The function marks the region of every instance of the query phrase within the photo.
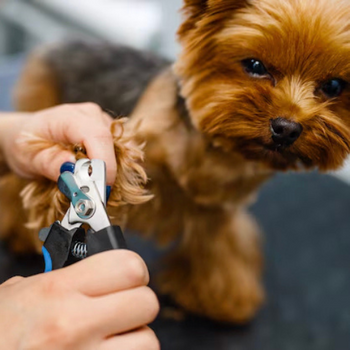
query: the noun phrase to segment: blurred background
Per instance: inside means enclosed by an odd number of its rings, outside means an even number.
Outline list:
[[[265,232],[266,277],[265,282],[268,297],[266,305],[253,323],[245,327],[234,327],[227,325],[219,325],[192,316],[180,321],[159,318],[153,326],[157,333],[165,350],[343,350],[350,349],[350,186],[350,165],[332,176],[319,175],[315,173],[299,175],[293,174],[279,175],[261,190],[257,204],[253,206],[252,211]],[[43,44],[74,38],[92,38],[130,45],[136,48],[150,50],[174,60],[180,50],[174,36],[181,19],[179,12],[183,0],[0,0],[0,111],[11,110],[11,89],[21,69],[27,53],[32,49]],[[13,256],[0,247],[0,279],[3,280],[15,274],[25,275],[42,271],[42,257],[18,258]],[[157,253],[155,247],[130,236],[130,243],[150,264]],[[168,307],[168,302],[162,300],[162,304]]]
[[[77,36],[99,38],[113,42],[127,44],[139,48],[147,48],[161,53],[171,58],[175,57],[178,48],[175,42],[175,33],[180,21],[179,10],[181,6],[181,0],[45,0],[1,0],[0,5],[0,55],[7,55],[25,52],[38,45]]]
[[[26,53],[41,45],[73,38],[89,38],[105,40],[115,43],[125,44],[140,49],[145,49],[153,51],[170,59],[175,59],[180,48],[176,40],[176,32],[181,20],[180,10],[182,5],[182,0],[44,0],[0,0],[0,77],[4,80],[16,72]],[[3,109],[12,110],[8,89],[0,86],[0,99]],[[345,168],[333,174],[350,184],[350,160]]]
[[[2,110],[11,110],[10,92],[5,81],[13,80],[14,75],[18,72],[26,54],[32,49],[41,45],[69,39],[83,38],[107,40],[113,43],[125,44],[140,49],[151,50],[174,60],[179,49],[175,39],[175,34],[180,21],[180,15],[179,10],[182,4],[182,0],[43,0],[0,0],[0,78],[3,82],[0,87],[0,99]]]

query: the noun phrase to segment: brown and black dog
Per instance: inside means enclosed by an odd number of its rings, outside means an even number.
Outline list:
[[[277,171],[310,169],[331,170],[340,167],[350,150],[350,1],[339,0],[185,0],[183,21],[178,33],[183,52],[173,67],[163,59],[106,44],[70,43],[42,50],[31,57],[16,89],[17,106],[20,110],[33,111],[60,103],[92,101],[117,114],[131,114],[127,122],[116,120],[115,125],[123,123],[124,133],[115,137],[120,177],[116,180],[112,205],[131,204],[111,211],[129,228],[154,237],[163,245],[176,241],[176,246],[168,256],[158,280],[159,291],[169,295],[186,310],[221,321],[244,322],[252,318],[265,298],[261,283],[262,263],[260,240],[256,224],[247,211],[261,185]],[[1,233],[21,245],[33,243],[39,229],[59,219],[67,204],[53,184],[43,180],[32,183],[23,192],[25,208],[31,222],[32,234],[21,227],[15,209],[3,203],[15,203],[13,198],[24,185],[11,174],[1,180],[2,205]],[[140,145],[144,145],[145,160],[142,164],[149,179],[147,188],[155,197],[142,204],[148,198],[142,189],[146,177],[138,166],[142,159]],[[19,183],[10,190],[10,181]]]

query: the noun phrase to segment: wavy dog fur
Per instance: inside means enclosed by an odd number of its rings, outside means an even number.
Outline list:
[[[317,167],[321,170],[335,169],[341,165],[349,150],[349,89],[338,100],[327,99],[318,91],[319,85],[333,77],[349,79],[350,66],[349,61],[349,2],[338,0],[336,6],[330,6],[329,1],[319,0],[304,1],[294,0],[232,1],[212,1],[208,0],[205,8],[195,1],[187,1],[187,19],[179,31],[180,39],[184,49],[176,67],[176,73],[181,78],[182,94],[186,99],[194,124],[207,136],[224,138],[232,149],[243,154],[249,159],[263,161],[274,169],[297,169],[301,165],[306,168]],[[272,153],[266,147],[272,142],[268,123],[279,115],[302,124],[304,129],[301,139],[282,153]],[[274,81],[267,79],[248,79],[240,63],[245,58],[259,58],[274,77]]]
[[[90,100],[118,114],[125,110],[133,110],[121,138],[117,137],[116,151],[118,163],[118,174],[111,200],[118,207],[113,211],[117,221],[123,221],[125,226],[156,238],[160,244],[177,243],[164,261],[157,282],[158,291],[169,295],[185,310],[217,320],[242,323],[252,318],[264,300],[261,276],[263,266],[258,227],[246,211],[261,185],[277,171],[312,169],[333,170],[342,165],[350,150],[350,1],[338,0],[184,0],[184,20],[178,32],[183,51],[173,68],[166,69],[166,62],[140,54],[137,59],[124,48],[120,50],[107,44],[63,44],[31,57],[17,87],[17,104],[20,110],[35,110],[47,104]],[[67,204],[52,184],[44,180],[29,185],[23,192],[26,212],[30,218],[32,228],[36,230],[60,218]],[[17,248],[32,245],[33,239],[18,221],[19,198],[12,200],[25,184],[11,176],[2,179],[2,234],[16,240]],[[297,123],[302,131],[298,139],[287,147],[276,147],[272,137],[271,122],[278,118]],[[251,75],[242,63],[249,58],[262,61],[268,73],[262,76]],[[342,79],[344,91],[331,98],[325,93],[324,85],[333,79]],[[134,89],[132,82],[148,85],[141,98],[141,88]],[[144,168],[150,180],[144,188],[146,178],[140,165]],[[143,163],[140,148],[144,144],[145,159]],[[7,185],[11,179],[18,182],[17,187]],[[127,95],[131,101],[137,105],[125,104]],[[125,72],[129,72],[127,83],[117,83],[126,79]],[[119,207],[124,202],[136,205]],[[119,60],[120,64],[113,62],[113,54]],[[40,92],[47,91],[44,102]],[[155,196],[149,199],[145,189]]]
[[[38,228],[47,227],[60,218],[62,218],[69,207],[69,201],[57,188],[57,184],[47,179],[42,179],[35,181],[23,181],[13,174],[9,174],[0,180],[1,193],[7,193],[6,188],[11,188],[11,194],[15,191],[22,190],[18,192],[23,204],[23,212],[22,219],[28,232],[20,236],[16,235],[7,237],[14,249],[18,251],[30,248],[40,251],[41,245],[37,238]],[[148,178],[141,165],[143,158],[143,145],[138,145],[129,138],[124,136],[124,124],[127,118],[117,120],[112,123],[111,130],[114,140],[114,146],[117,162],[117,175],[109,200],[109,213],[116,224],[125,225],[126,209],[122,208],[128,205],[138,205],[151,199],[152,197],[145,188]],[[79,145],[70,145],[56,144],[51,141],[29,135],[23,135],[23,142],[26,142],[28,150],[37,151],[53,147],[74,152],[77,160],[87,157],[84,148]],[[6,232],[10,232],[19,227],[14,219],[7,227],[4,223],[2,228]],[[13,205],[8,211],[5,204],[2,208],[13,219]],[[2,200],[1,203],[8,204],[6,200]],[[18,199],[15,203],[20,207]],[[20,228],[20,232],[24,229]]]

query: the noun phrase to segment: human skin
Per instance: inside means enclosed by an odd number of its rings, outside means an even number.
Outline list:
[[[159,350],[159,343],[152,330],[146,326],[156,317],[159,307],[156,296],[147,285],[149,281],[148,269],[142,259],[135,253],[123,249],[99,254],[64,269],[27,278],[15,277],[0,285],[0,350],[61,349],[107,350],[111,349],[128,350]],[[110,132],[111,118],[96,105],[89,103],[71,105],[63,105],[34,113],[0,113],[0,150],[11,169],[20,176],[30,179],[42,176],[57,181],[60,167],[66,161],[75,161],[73,154],[60,148],[51,148],[38,152],[30,148],[25,141],[25,135],[62,144],[80,144],[84,146],[89,158],[96,158],[104,160],[107,166],[107,184],[113,184],[116,174],[116,163],[112,138]]]
[[[159,350],[159,343],[152,330],[146,327],[157,315],[159,306],[156,296],[147,286],[149,279],[148,271],[145,264],[139,256],[132,252],[124,250],[119,250],[96,255],[67,268],[27,278],[15,277],[9,280],[0,286],[0,330],[1,342],[0,349],[8,350],[17,349],[25,350],[34,349],[39,350],[43,349],[106,350],[112,349],[127,350]]]
[[[107,170],[107,184],[113,185],[116,174],[116,161],[110,127],[113,120],[96,105],[92,103],[62,105],[33,113],[0,113],[0,147],[9,166],[15,173],[24,178],[32,179],[41,175],[57,182],[61,165],[68,161],[75,162],[74,154],[57,147],[52,147],[39,152],[29,147],[26,141],[26,136],[52,141],[56,143],[69,145],[80,144],[84,146],[90,159],[101,159],[106,162]]]

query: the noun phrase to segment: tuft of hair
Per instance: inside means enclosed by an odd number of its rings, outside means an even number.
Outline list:
[[[145,188],[148,178],[141,164],[143,160],[143,145],[137,144],[131,141],[129,137],[124,137],[124,124],[127,120],[127,117],[113,121],[111,130],[114,140],[114,146],[117,163],[117,176],[112,189],[108,205],[113,208],[113,223],[120,224],[124,221],[125,211],[118,208],[128,205],[136,205],[144,203],[153,198]],[[24,208],[28,214],[28,221],[26,225],[28,228],[37,231],[43,227],[47,227],[56,221],[61,219],[69,207],[69,200],[59,191],[55,182],[45,179],[40,179],[29,183],[21,192]],[[75,152],[77,160],[86,157],[84,148],[78,145],[58,145],[46,140],[31,137],[27,134],[27,140],[28,146],[37,150],[46,149],[52,147],[57,147]]]

